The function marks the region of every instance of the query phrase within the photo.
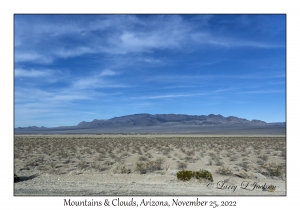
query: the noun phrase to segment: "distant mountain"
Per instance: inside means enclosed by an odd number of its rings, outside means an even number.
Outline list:
[[[267,123],[260,120],[249,120],[233,116],[225,117],[221,115],[217,115],[211,114],[207,116],[205,115],[166,114],[157,114],[153,115],[149,114],[135,114],[126,116],[116,117],[105,120],[100,120],[96,119],[90,122],[83,121],[74,126],[63,126],[47,128],[42,126],[43,127],[32,126],[14,129],[15,134],[121,134],[147,134],[151,133],[162,134],[203,134],[207,135],[214,134],[219,134],[226,135],[224,134],[255,135],[286,135],[286,123],[284,122]]]
[[[41,126],[42,127],[33,126],[30,126],[26,127],[19,127],[15,129],[44,129],[47,127]]]
[[[128,115],[119,117],[115,117],[107,120],[98,120],[96,119],[90,122],[86,122],[84,121],[80,122],[77,126],[79,128],[86,128],[109,127],[121,127],[126,126],[124,127],[139,126],[161,126],[184,125],[196,125],[200,126],[215,125],[250,125],[263,126],[268,124],[264,121],[258,120],[252,120],[250,121],[246,119],[240,118],[234,116],[224,117],[221,115],[217,115],[211,114],[207,116],[203,115],[195,115],[173,114],[157,114],[153,115],[149,114],[135,114],[133,115]]]

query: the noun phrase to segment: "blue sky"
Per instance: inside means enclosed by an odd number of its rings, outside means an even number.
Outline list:
[[[33,125],[51,127],[65,125],[75,125],[82,121],[91,121],[95,119],[104,119],[136,113],[167,114],[171,113],[197,115],[220,114],[224,116],[236,116],[250,120],[259,119],[268,122],[284,122],[286,117],[286,15],[281,15],[14,15],[14,79],[15,127],[23,127]]]

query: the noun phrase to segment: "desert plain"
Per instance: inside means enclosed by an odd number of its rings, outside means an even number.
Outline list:
[[[93,196],[190,196],[221,195],[232,196],[286,196],[286,135],[182,135],[177,134],[153,135],[144,134],[136,135],[95,135],[74,134],[70,135],[14,135],[14,173],[19,177],[19,181],[14,183],[14,196],[80,196],[84,195]],[[213,176],[213,182],[204,178],[184,180],[179,180],[176,174],[180,171],[202,171],[207,170]]]

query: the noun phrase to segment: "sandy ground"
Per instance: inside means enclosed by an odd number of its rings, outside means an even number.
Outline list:
[[[191,195],[197,196],[210,195],[227,195],[237,196],[244,195],[271,196],[286,195],[285,167],[286,161],[286,141],[285,136],[215,136],[179,135],[175,136],[165,135],[136,135],[132,136],[114,135],[57,135],[53,136],[19,135],[14,138],[15,149],[14,171],[20,178],[20,182],[14,183],[14,196],[80,196],[84,195],[93,196],[124,196],[128,195],[137,196],[172,196],[176,195],[180,196]],[[182,169],[195,171],[206,170],[212,174],[214,182],[203,180],[192,179],[188,181],[182,181],[177,179],[176,173]],[[160,163],[160,169],[142,171],[137,169],[137,163],[150,163]]]
[[[148,174],[143,175],[131,174],[132,175],[114,174],[83,174],[79,175],[42,175],[33,179],[16,183],[14,187],[16,197],[17,195],[59,196],[117,196],[144,196],[148,195],[155,196],[183,196],[192,195],[196,196],[211,195],[218,195],[235,196],[246,195],[271,196],[286,195],[285,182],[281,180],[258,180],[222,177],[217,177],[216,181],[212,184],[210,183],[200,182],[197,180],[191,180],[186,182],[178,181],[175,175],[170,175]],[[271,185],[276,186],[275,191],[271,192],[262,189],[263,186]]]

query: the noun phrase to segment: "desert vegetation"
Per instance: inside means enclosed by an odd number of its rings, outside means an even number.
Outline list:
[[[146,174],[153,173],[164,174],[173,172],[173,175],[179,174],[184,180],[188,177],[195,177],[200,179],[204,173],[213,175],[211,177],[220,176],[233,176],[245,179],[245,178],[254,179],[258,177],[263,177],[273,179],[285,179],[286,163],[286,141],[285,137],[253,137],[249,136],[241,137],[236,136],[232,137],[227,136],[223,137],[176,136],[128,135],[44,135],[38,136],[34,135],[16,135],[14,139],[14,164],[15,174],[20,175],[45,174],[58,175],[64,174],[77,175],[84,173],[89,173],[138,174]]]

